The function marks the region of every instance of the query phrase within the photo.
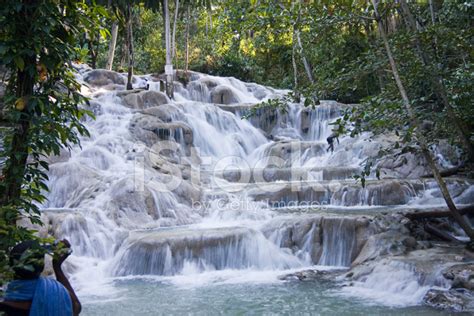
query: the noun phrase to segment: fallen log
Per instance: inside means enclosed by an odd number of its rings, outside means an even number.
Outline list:
[[[448,177],[456,174],[463,170],[464,166],[465,165],[461,165],[459,166],[443,170],[440,171],[440,175],[443,177]],[[432,174],[425,174],[427,175],[422,175],[421,178],[432,178],[435,176]]]
[[[436,209],[429,211],[417,211],[409,213],[403,215],[411,220],[415,220],[433,218],[439,218],[448,217],[452,216],[452,212],[446,209],[445,207],[444,209],[440,208],[441,209]],[[470,214],[474,214],[474,205],[469,205],[469,206],[458,208],[459,213],[462,215]]]
[[[460,242],[460,241],[448,233],[443,231],[428,223],[424,225],[424,227],[425,231],[430,234],[444,241],[453,242]]]

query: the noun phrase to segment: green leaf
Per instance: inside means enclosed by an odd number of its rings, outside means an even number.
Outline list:
[[[25,70],[24,69],[25,64],[23,59],[19,56],[18,55],[14,57],[14,61],[19,70],[21,71]]]
[[[304,106],[307,107],[309,107],[311,105],[311,101],[310,98],[306,98],[304,102]]]
[[[102,38],[102,39],[106,40],[109,34],[109,32],[105,29],[100,29],[99,31]]]

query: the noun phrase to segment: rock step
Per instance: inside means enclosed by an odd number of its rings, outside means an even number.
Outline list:
[[[257,201],[267,201],[272,207],[284,207],[302,205],[329,205],[352,206],[363,205],[376,206],[404,205],[414,198],[421,195],[428,189],[434,189],[432,193],[433,198],[442,198],[433,179],[413,180],[382,179],[384,180],[367,180],[365,187],[353,180],[313,181],[284,181],[269,183],[264,182],[258,183],[222,183],[218,186],[204,191],[205,201],[224,197],[230,193],[236,193],[245,191],[247,195]],[[459,203],[473,198],[474,193],[472,189],[473,181],[457,179],[445,179],[454,198],[458,198]]]
[[[143,231],[134,231],[129,234],[115,260],[112,272],[115,276],[136,275],[172,275],[182,273],[184,269],[191,268],[198,271],[232,269],[255,269],[259,270],[296,268],[316,264],[332,266],[348,266],[356,259],[375,227],[367,216],[310,215],[290,218],[286,217],[275,218],[267,222],[261,228],[231,227],[207,228],[192,226]]]
[[[285,269],[301,266],[300,260],[271,242],[259,231],[253,229],[242,227],[201,228],[196,227],[174,227],[174,228],[145,231],[139,231],[131,232],[116,260],[112,274],[121,276],[128,275],[172,275],[180,273],[185,267],[192,267],[200,271],[230,269]]]
[[[282,181],[307,180],[342,180],[351,179],[353,175],[357,173],[360,169],[356,167],[325,167],[291,168],[272,168],[267,168],[230,169],[213,171],[213,175],[232,183],[237,182],[247,183],[272,182],[282,180]]]

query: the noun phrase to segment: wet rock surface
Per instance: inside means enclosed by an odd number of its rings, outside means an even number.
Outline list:
[[[474,254],[465,248],[465,244],[440,242],[424,239],[419,241],[411,235],[414,223],[400,214],[376,215],[370,222],[374,229],[357,257],[352,263],[352,267],[350,271],[340,278],[345,286],[371,289],[381,282],[386,282],[386,287],[396,289],[402,292],[410,293],[409,288],[416,287],[413,294],[426,305],[437,308],[459,312],[472,312],[474,304],[472,288],[474,284]],[[385,291],[382,284],[379,291]],[[384,274],[388,279],[384,280]]]
[[[278,120],[278,110],[273,108],[260,108],[262,109],[257,109],[255,114],[248,119],[251,124],[265,132],[266,136],[270,138],[274,138],[274,135],[272,133],[273,129],[277,126]],[[248,113],[247,111],[242,113]]]
[[[474,311],[474,292],[466,290],[460,290],[456,289],[446,290],[430,289],[426,294],[423,300],[425,305],[439,309],[450,311],[459,312],[468,312],[470,316]]]
[[[357,168],[348,168],[344,167],[340,168],[335,167],[327,168],[319,168],[315,167],[311,168],[289,168],[267,167],[265,168],[253,168],[252,170],[232,169],[228,169],[223,172],[222,177],[229,182],[239,182],[241,178],[248,179],[248,183],[265,182],[274,182],[280,180],[287,181],[310,180],[314,179],[317,180],[342,180],[353,175],[356,172],[360,170]]]
[[[332,266],[349,266],[354,259],[359,253],[362,247],[365,243],[372,229],[367,218],[347,217],[340,217],[332,215],[308,215],[293,219],[281,220],[281,219],[270,222],[263,230],[264,234],[269,238],[275,241],[281,247],[287,248],[291,250],[295,253],[299,251],[307,251],[313,264],[327,265]]]
[[[313,202],[322,205],[326,204],[348,206],[364,205],[379,206],[398,206],[402,202],[415,198],[418,194],[424,190],[425,185],[433,183],[433,181],[401,180],[368,180],[364,189],[360,184],[350,180],[342,181],[333,181],[307,180],[309,181],[277,182],[264,182],[254,186],[249,184],[249,194],[257,200],[266,200],[276,205],[280,204],[284,204],[288,201],[298,202],[303,204]],[[469,190],[469,184],[463,184],[464,190]],[[263,172],[263,178],[268,175],[268,172]],[[449,184],[451,180],[446,180]]]
[[[95,69],[85,73],[84,78],[85,82],[95,86],[104,86],[114,84],[121,85],[125,85],[125,78],[120,74],[115,72],[102,69]]]
[[[216,86],[211,92],[211,101],[212,103],[221,104],[227,104],[238,103],[239,101],[238,97],[237,97],[232,89],[228,87],[224,86]]]
[[[123,98],[124,105],[133,109],[145,109],[169,103],[169,99],[164,93],[156,91],[131,90],[126,92],[121,93],[117,94]]]
[[[310,269],[287,274],[279,276],[278,279],[284,281],[316,281],[320,280],[329,281],[333,281],[336,276],[346,271],[341,269],[327,270],[323,270]]]
[[[191,128],[185,123],[179,121],[177,122],[164,122],[154,115],[136,114],[130,122],[129,128],[132,134],[139,140],[150,146],[154,145],[159,141],[171,141],[185,145],[190,147],[193,143],[193,133]]]
[[[468,263],[464,264],[454,265],[443,272],[443,276],[447,279],[452,280],[452,288],[464,288],[470,290],[474,290],[474,263]]]

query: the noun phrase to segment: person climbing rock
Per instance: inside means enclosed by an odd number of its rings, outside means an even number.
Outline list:
[[[336,139],[338,144],[339,144],[338,134],[336,133],[332,133],[327,139],[327,141],[329,145],[328,149],[327,147],[327,153],[330,149],[332,153],[334,150],[334,139]]]
[[[0,314],[12,315],[19,316],[23,315],[46,316],[62,316],[79,315],[81,309],[81,305],[73,289],[61,268],[62,263],[71,253],[69,241],[65,240],[59,241],[61,252],[53,256],[53,269],[57,280],[40,276],[44,268],[44,257],[46,250],[38,241],[30,240],[17,244],[10,252],[10,263],[15,274],[14,279],[8,283],[4,296],[0,301]]]
[[[145,82],[144,86],[142,87],[141,88],[141,89],[148,90],[149,90],[150,86],[148,80],[148,78],[144,78]]]

